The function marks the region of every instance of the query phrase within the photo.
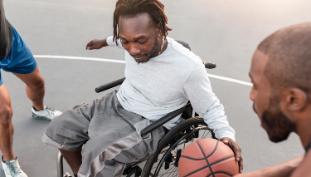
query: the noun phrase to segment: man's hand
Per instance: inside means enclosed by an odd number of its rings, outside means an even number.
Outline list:
[[[86,48],[86,50],[100,49],[101,48],[107,46],[107,44],[106,39],[98,40],[99,39],[94,39],[87,43]]]
[[[221,141],[225,144],[229,146],[233,151],[235,155],[235,158],[239,165],[239,169],[241,173],[243,169],[243,160],[241,154],[241,149],[240,147],[236,142],[229,138],[225,137],[223,138],[221,138],[220,141]]]

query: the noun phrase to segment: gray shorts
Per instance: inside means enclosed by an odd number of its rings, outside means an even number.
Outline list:
[[[90,104],[84,104],[76,106],[72,109],[65,112],[50,123],[46,132],[43,137],[43,141],[48,144],[54,145],[63,150],[76,150],[82,147],[82,163],[78,175],[80,177],[106,177],[121,176],[126,164],[134,163],[145,159],[156,150],[159,141],[165,133],[164,127],[160,127],[144,137],[140,137],[140,131],[151,123],[150,121],[137,114],[125,110],[120,104],[116,96],[116,92],[113,92],[100,99],[94,101]]]

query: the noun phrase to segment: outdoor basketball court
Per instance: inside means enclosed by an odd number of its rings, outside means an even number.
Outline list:
[[[171,37],[186,41],[190,44],[194,52],[205,60],[209,60],[217,64],[217,68],[209,71],[214,90],[225,106],[230,122],[237,132],[237,140],[240,144],[243,152],[245,172],[290,159],[304,152],[296,135],[292,135],[287,142],[276,144],[269,142],[266,134],[259,124],[258,119],[251,109],[251,103],[248,98],[250,87],[248,73],[251,55],[258,43],[267,35],[281,27],[292,24],[311,20],[310,6],[311,2],[307,0],[251,0],[162,0],[165,4],[170,26],[174,30],[170,33]],[[5,0],[6,15],[10,21],[20,33],[36,57],[46,82],[46,101],[47,105],[61,110],[65,110],[83,102],[88,102],[102,95],[94,92],[95,87],[123,76],[122,52],[118,49],[108,48],[97,51],[86,51],[85,46],[88,41],[94,38],[102,38],[112,34],[112,16],[115,0],[23,0]],[[56,160],[57,152],[55,148],[44,145],[41,141],[41,137],[49,122],[32,120],[31,115],[30,104],[25,95],[23,84],[13,74],[2,72],[5,84],[9,89],[13,103],[15,132],[14,141],[15,151],[23,168],[30,177],[56,177]]]

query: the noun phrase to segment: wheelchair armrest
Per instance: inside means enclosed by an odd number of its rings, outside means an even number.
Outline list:
[[[183,113],[185,109],[190,103],[187,104],[187,105],[181,108],[167,114],[163,117],[156,121],[144,128],[141,132],[141,136],[143,137],[152,131],[161,126],[167,122],[171,120],[177,116]]]
[[[191,49],[190,45],[186,42],[181,40],[175,40],[186,48],[190,50],[191,50]]]
[[[213,69],[216,68],[216,64],[207,62],[204,62],[204,64],[205,68],[209,69]]]
[[[208,69],[212,69],[216,68],[216,64],[208,62],[204,62],[205,68]],[[191,50],[191,49],[190,45],[186,42],[181,40],[175,40],[186,48],[190,50]]]
[[[122,78],[117,80],[116,80],[106,84],[100,86],[95,88],[95,92],[98,93],[109,89],[117,86],[121,84],[122,84],[125,79],[126,78]]]

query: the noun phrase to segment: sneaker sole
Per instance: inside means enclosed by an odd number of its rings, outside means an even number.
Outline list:
[[[32,118],[36,120],[46,120],[50,121],[52,120],[48,118],[43,116],[39,116],[33,113],[32,114]]]
[[[74,177],[68,172],[67,172],[62,176],[65,177]]]

